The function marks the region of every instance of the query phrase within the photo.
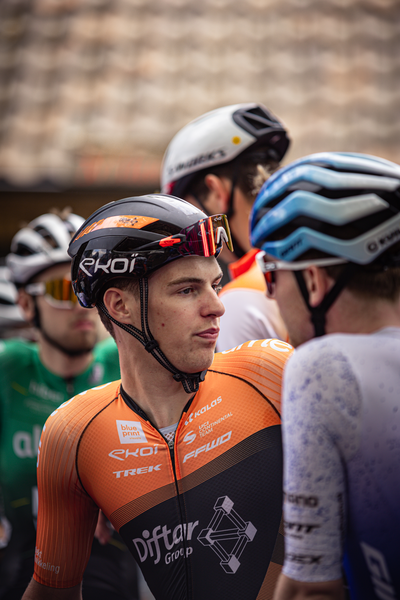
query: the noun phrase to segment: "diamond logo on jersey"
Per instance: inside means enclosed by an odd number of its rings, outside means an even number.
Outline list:
[[[205,546],[209,546],[210,549],[215,552],[220,560],[220,565],[227,574],[235,574],[241,564],[239,560],[248,543],[253,540],[258,531],[250,521],[245,522],[233,508],[234,502],[227,496],[219,497],[214,506],[214,513],[207,528],[203,529],[198,536],[198,540]]]
[[[147,443],[147,439],[143,431],[142,426],[140,422],[119,420],[116,420],[117,428],[120,441],[121,444]]]

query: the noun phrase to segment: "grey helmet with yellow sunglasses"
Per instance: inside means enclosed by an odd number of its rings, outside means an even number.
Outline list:
[[[69,254],[72,259],[72,283],[80,304],[86,308],[97,307],[114,323],[135,337],[156,360],[173,375],[174,379],[181,382],[186,392],[191,393],[197,391],[200,382],[204,379],[205,373],[184,373],[175,368],[164,354],[150,331],[148,321],[148,275],[172,261],[188,256],[218,257],[224,241],[231,250],[232,244],[228,222],[225,215],[208,216],[189,203],[176,197],[160,194],[132,197],[109,203],[98,210],[89,217],[75,235],[69,247]],[[139,279],[142,329],[120,323],[109,315],[103,303],[103,296],[106,289],[112,282],[121,277]]]
[[[21,287],[31,282],[35,277],[48,268],[58,264],[70,262],[67,250],[72,237],[85,220],[81,217],[66,210],[58,214],[49,213],[41,215],[19,230],[12,239],[10,252],[6,258],[7,266],[11,273],[12,279],[17,287]]]
[[[33,280],[43,272],[52,267],[61,264],[69,264],[71,260],[67,253],[67,249],[73,235],[85,220],[67,209],[58,214],[54,213],[49,213],[41,215],[19,230],[12,239],[10,251],[6,258],[6,263],[10,273],[10,278],[17,288],[24,288],[29,295],[34,296],[45,295],[49,303],[60,308],[69,308],[77,302],[69,279],[62,279],[52,280],[45,283],[37,283]],[[35,325],[40,329],[40,318],[36,309]]]

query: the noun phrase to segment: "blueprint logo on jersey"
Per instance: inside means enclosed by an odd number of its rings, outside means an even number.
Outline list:
[[[142,426],[140,422],[130,421],[116,420],[117,428],[119,437],[121,444],[143,443],[147,443],[147,439],[143,431]]]

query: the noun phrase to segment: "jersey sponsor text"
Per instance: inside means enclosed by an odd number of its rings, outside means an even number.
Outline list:
[[[227,433],[196,449],[196,450],[189,453],[184,456],[183,463],[185,463],[188,459],[192,458],[196,458],[200,453],[204,452],[208,452],[213,449],[227,442],[231,439],[232,431]]]
[[[158,445],[150,447],[138,448],[136,450],[128,449],[116,449],[110,452],[108,455],[109,456],[120,461],[123,461],[129,457],[135,457],[137,458],[145,456],[149,456],[157,454],[158,450]]]
[[[141,467],[139,468],[127,469],[119,471],[113,472],[116,476],[116,478],[126,477],[136,475],[140,475],[153,472],[154,471],[161,471],[161,466],[163,465],[159,464],[157,465],[153,465]]]
[[[143,431],[142,424],[138,421],[130,421],[116,420],[117,428],[120,441],[121,444],[146,443],[147,439]]]
[[[160,541],[163,540],[165,549],[171,551],[174,546],[184,541],[191,541],[194,529],[199,525],[199,521],[195,521],[176,526],[173,531],[169,529],[167,525],[154,527],[151,535],[147,529],[142,532],[142,538],[135,538],[132,540],[138,554],[141,564],[149,558],[154,558],[154,564],[160,563],[161,553]],[[167,565],[173,560],[184,554],[182,547],[180,550],[170,553],[165,556],[165,561]],[[186,546],[186,557],[192,553],[192,548]]]

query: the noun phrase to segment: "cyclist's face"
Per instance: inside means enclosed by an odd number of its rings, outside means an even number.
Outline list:
[[[78,350],[80,349],[89,351],[94,347],[98,335],[99,321],[97,313],[95,309],[84,309],[77,303],[73,304],[67,303],[64,305],[44,296],[37,296],[36,300],[40,318],[41,327],[49,338],[55,340],[59,344],[69,350]],[[68,277],[70,273],[70,269],[69,265],[57,265],[47,270],[36,278],[34,282],[43,282],[52,281]]]
[[[310,319],[310,315],[300,291],[294,273],[291,271],[282,270],[274,272],[275,280],[273,287],[273,297],[277,302],[282,318],[286,326],[291,344],[296,347],[313,337],[313,329]]]
[[[216,259],[193,256],[177,260],[156,271],[149,279],[149,321],[150,329],[162,350],[175,367],[185,372],[194,373],[208,368],[212,362],[219,329],[219,320],[225,310],[217,292],[222,274]]]

